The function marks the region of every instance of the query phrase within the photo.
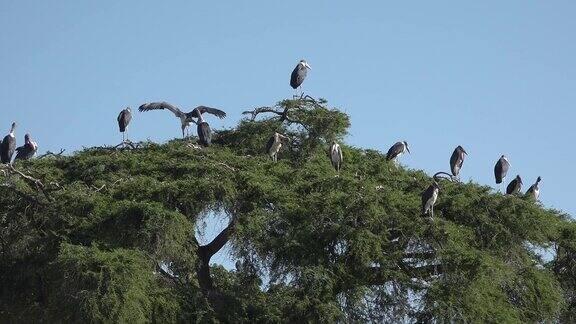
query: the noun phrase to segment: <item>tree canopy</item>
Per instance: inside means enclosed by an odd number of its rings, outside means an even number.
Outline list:
[[[8,322],[308,322],[365,321],[449,322],[456,321],[503,322],[576,321],[576,225],[567,214],[546,208],[529,198],[503,195],[479,184],[443,181],[433,220],[421,214],[421,194],[433,180],[423,172],[393,165],[381,152],[343,145],[344,164],[340,174],[332,168],[326,151],[333,140],[342,141],[350,124],[347,115],[321,101],[303,98],[283,101],[276,106],[254,109],[233,129],[217,131],[211,147],[198,149],[193,140],[174,140],[162,145],[144,141],[129,148],[98,147],[85,149],[70,156],[55,155],[16,163],[13,169],[5,168],[6,182],[0,188],[0,318]],[[206,245],[199,244],[195,229],[211,212],[226,216],[229,225]],[[273,132],[287,134],[292,140],[280,153],[277,164],[272,162],[263,148]],[[237,267],[230,271],[209,261],[228,243]]]

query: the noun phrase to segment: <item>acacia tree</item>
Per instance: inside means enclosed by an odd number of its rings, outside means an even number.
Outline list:
[[[479,184],[443,182],[434,220],[421,216],[420,193],[433,181],[425,173],[394,166],[380,152],[342,145],[346,163],[339,174],[331,168],[326,151],[331,140],[342,140],[350,123],[347,115],[311,98],[281,101],[277,106],[254,108],[234,129],[218,132],[212,147],[199,149],[189,140],[175,140],[163,145],[144,142],[127,149],[101,147],[86,149],[71,156],[53,156],[21,162],[3,172],[11,176],[0,190],[0,316],[8,322],[171,322],[212,321],[232,322],[439,321],[489,321],[493,322],[574,321],[576,276],[576,225],[568,216],[522,197],[500,195]],[[195,228],[212,211],[226,216],[229,224],[207,245],[198,244]],[[264,153],[264,145],[274,132],[286,133],[291,139],[275,164]],[[237,265],[232,272],[210,262],[211,257],[228,243]],[[536,252],[547,248],[553,257],[551,261]]]

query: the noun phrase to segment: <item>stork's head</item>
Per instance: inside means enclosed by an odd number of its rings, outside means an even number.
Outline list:
[[[126,107],[126,109],[124,109],[128,112],[131,112],[131,108],[130,107]]]
[[[540,176],[538,176],[537,180],[537,184],[538,183],[542,180]]]
[[[463,147],[459,145],[457,148],[457,150],[458,150],[463,153],[463,154],[468,155],[464,148]]]
[[[439,190],[441,189],[439,183],[437,181],[433,181],[432,184],[433,187]]]
[[[14,134],[13,133],[17,126],[16,122],[13,122],[11,126],[10,133],[10,134]]]
[[[411,154],[407,141],[403,141],[402,143],[403,143],[405,147],[409,154],[410,152]]]
[[[301,60],[300,60],[299,64],[303,65],[305,68],[310,69],[311,69],[311,67],[307,62],[307,61],[303,59]]]
[[[516,179],[520,184],[523,184],[522,180],[519,174],[518,176],[517,174]]]
[[[24,139],[25,137],[25,142],[29,142],[31,139],[30,135],[28,134],[29,133],[25,134]]]

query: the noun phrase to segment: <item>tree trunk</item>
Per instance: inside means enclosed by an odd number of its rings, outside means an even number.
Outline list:
[[[200,287],[206,297],[210,292],[214,290],[213,281],[210,275],[210,260],[213,255],[220,251],[229,240],[230,236],[234,231],[235,221],[233,217],[228,226],[224,229],[208,244],[203,246],[199,246],[197,253],[199,260],[199,264],[197,270],[197,275]]]

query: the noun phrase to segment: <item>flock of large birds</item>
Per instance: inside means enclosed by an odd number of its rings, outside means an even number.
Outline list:
[[[220,118],[226,117],[226,113],[219,109],[203,106],[199,106],[187,113],[183,112],[177,107],[166,102],[143,103],[139,108],[140,112],[155,110],[169,110],[180,120],[182,134],[184,138],[189,135],[189,127],[191,123],[197,124],[197,131],[200,145],[206,147],[211,144],[211,130],[209,124],[203,119],[203,114],[210,114]],[[38,149],[37,143],[32,140],[30,135],[26,134],[24,138],[24,145],[16,147],[15,129],[17,124],[13,122],[10,131],[0,143],[0,159],[3,164],[13,164],[12,158],[15,152],[14,161],[31,159]],[[422,194],[422,212],[432,217],[434,212],[433,207],[437,200],[440,188],[436,176],[431,184]],[[307,74],[307,70],[312,68],[305,60],[300,60],[292,72],[289,85],[296,90],[300,88]],[[457,179],[467,153],[462,146],[457,146],[450,158],[451,179]],[[278,154],[282,146],[282,142],[290,138],[277,132],[271,136],[266,146],[266,151],[273,161],[277,161]],[[122,143],[125,144],[129,142],[127,138],[127,129],[132,117],[131,108],[126,108],[119,113],[117,120],[122,137]],[[496,184],[501,184],[505,178],[511,165],[506,156],[502,155],[494,167],[494,172]],[[407,141],[401,141],[394,144],[387,152],[386,160],[396,162],[399,157],[406,152],[411,153]],[[333,141],[329,151],[329,157],[334,168],[339,172],[343,162],[343,154],[339,144]],[[520,194],[523,182],[518,174],[508,185],[506,189],[506,195],[515,195]],[[536,182],[527,190],[526,194],[537,201],[540,191],[539,184],[542,178],[538,177]]]

